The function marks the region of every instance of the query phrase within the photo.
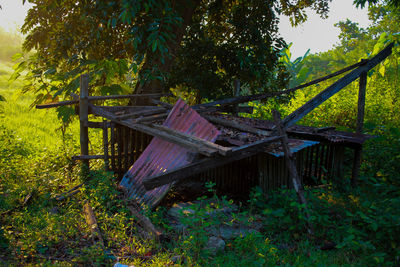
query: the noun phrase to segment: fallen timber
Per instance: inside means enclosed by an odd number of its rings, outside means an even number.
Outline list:
[[[107,169],[111,161],[111,169],[121,177],[140,156],[149,144],[152,136],[179,146],[201,156],[194,157],[192,162],[180,167],[166,169],[159,173],[150,174],[142,180],[144,187],[136,192],[142,192],[184,179],[189,176],[194,176],[238,162],[256,157],[258,164],[266,164],[263,170],[270,176],[286,174],[287,165],[296,164],[299,177],[327,177],[341,174],[339,170],[333,174],[334,169],[340,169],[344,148],[351,148],[355,151],[352,183],[356,184],[361,157],[362,143],[370,137],[362,134],[365,103],[366,73],[391,54],[393,42],[371,59],[359,62],[336,72],[297,87],[277,92],[245,96],[238,96],[193,106],[192,109],[211,122],[222,132],[215,143],[161,124],[170,114],[173,105],[159,101],[159,95],[138,95],[120,96],[110,99],[144,97],[151,98],[155,106],[134,107],[118,107],[96,106],[91,102],[107,98],[89,96],[86,79],[81,79],[81,91],[87,91],[75,100],[40,105],[36,108],[45,108],[79,103],[81,124],[81,155],[74,157],[88,165],[90,159],[104,159]],[[293,92],[341,74],[345,75],[290,115],[283,119],[281,132],[302,142],[279,142],[283,134],[278,134],[277,123],[253,120],[236,116],[228,116],[222,112],[236,114],[242,112],[251,112],[253,107],[239,107],[238,104],[256,100],[261,100]],[[357,125],[357,134],[337,131],[334,127],[314,128],[294,124],[339,91],[358,78],[360,79]],[[103,128],[104,155],[89,155],[87,128]],[[277,157],[287,154],[287,148],[294,158],[288,163],[276,171],[273,163],[264,160],[276,160],[271,155]],[[107,119],[104,123],[87,121],[89,113]],[[266,183],[266,188],[274,188],[279,182],[274,181]],[[232,175],[232,171],[226,169],[226,176]],[[226,186],[229,182],[226,178],[221,186]],[[277,150],[275,146],[279,143],[283,146]],[[258,157],[269,153],[268,156]],[[240,90],[237,85],[236,92]]]

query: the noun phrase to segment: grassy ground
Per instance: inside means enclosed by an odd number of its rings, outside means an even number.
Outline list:
[[[227,243],[224,251],[214,255],[204,248],[207,241],[206,233],[210,223],[202,220],[203,208],[197,207],[200,213],[187,217],[188,229],[183,233],[175,233],[168,224],[165,215],[166,209],[162,207],[147,213],[155,225],[164,231],[171,240],[159,243],[144,238],[140,233],[135,220],[130,213],[112,175],[101,170],[101,163],[95,164],[88,177],[81,175],[79,166],[73,164],[68,158],[78,152],[78,127],[76,121],[63,135],[59,129],[60,125],[55,111],[29,109],[31,96],[18,94],[19,83],[8,85],[7,80],[12,69],[10,63],[1,63],[0,68],[0,93],[7,101],[1,103],[0,122],[0,265],[9,266],[32,265],[59,266],[110,266],[117,261],[138,266],[353,266],[397,266],[400,262],[400,223],[399,169],[400,133],[394,129],[381,129],[383,136],[366,146],[361,187],[356,190],[349,189],[345,182],[338,187],[328,186],[306,191],[312,211],[311,219],[316,229],[316,238],[307,235],[305,217],[297,203],[295,194],[290,189],[273,193],[265,200],[256,188],[247,202],[241,203],[239,210],[233,214],[234,220],[246,224],[259,220],[263,225],[260,232],[236,238]],[[88,200],[94,210],[104,241],[104,248],[90,239],[90,231],[82,213],[82,205]],[[54,196],[86,180],[80,192],[73,197],[60,202],[54,200]],[[320,249],[329,242],[337,243],[336,249],[325,250]],[[228,200],[214,195],[215,201],[223,204],[230,205]],[[221,223],[222,218],[213,218],[210,225]],[[26,205],[22,205],[27,195],[32,195]]]

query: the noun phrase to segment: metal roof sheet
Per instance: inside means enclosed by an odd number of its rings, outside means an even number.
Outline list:
[[[120,185],[126,189],[128,193],[128,197],[136,200],[139,204],[154,207],[163,198],[170,188],[170,185],[165,185],[147,192],[142,183],[144,178],[164,172],[168,170],[184,166],[192,162],[195,158],[195,154],[180,146],[166,141],[155,136],[150,143],[138,159],[127,172],[121,181]],[[203,118],[180,99],[176,103],[163,125],[175,130],[201,138],[208,141],[214,142],[220,133],[216,127]]]

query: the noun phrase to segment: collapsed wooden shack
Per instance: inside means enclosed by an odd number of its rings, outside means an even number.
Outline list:
[[[293,186],[288,163],[284,158],[284,146],[280,141],[282,137],[277,131],[277,122],[238,117],[238,113],[252,113],[252,108],[247,106],[243,107],[237,104],[263,99],[293,92],[344,73],[351,71],[288,116],[279,124],[289,137],[287,144],[293,157],[300,180],[306,184],[318,184],[323,180],[343,178],[343,154],[346,149],[354,151],[352,178],[352,183],[356,185],[361,158],[362,146],[369,136],[362,134],[364,113],[367,72],[390,55],[393,44],[390,44],[377,55],[319,79],[294,88],[274,93],[235,97],[198,105],[190,108],[217,128],[219,134],[208,138],[196,135],[196,131],[184,130],[167,126],[165,119],[179,120],[179,117],[170,116],[173,112],[173,106],[159,101],[161,95],[139,95],[94,97],[88,95],[89,82],[88,75],[81,76],[81,90],[79,99],[37,106],[37,108],[46,108],[69,104],[79,104],[79,113],[81,128],[81,155],[74,157],[88,165],[90,159],[103,159],[106,169],[114,171],[131,195],[146,204],[153,206],[157,204],[164,194],[156,191],[149,200],[146,192],[189,177],[206,181],[214,181],[219,189],[237,193],[244,193],[249,191],[252,186],[259,185],[265,193],[282,186]],[[357,126],[357,133],[337,131],[334,127],[319,128],[295,125],[295,123],[332,96],[359,77],[359,92]],[[169,157],[170,163],[162,156],[149,156],[147,160],[157,163],[152,167],[159,170],[146,172],[140,182],[144,189],[138,190],[136,184],[124,181],[124,176],[140,157],[149,145],[153,137],[157,138],[178,146],[194,154],[189,161],[186,157],[184,164],[171,165],[171,161],[177,161],[178,157]],[[94,105],[95,101],[116,98],[133,98],[136,97],[150,97],[155,106],[106,106]],[[102,128],[104,153],[100,155],[89,155],[88,142],[88,128]],[[88,113],[104,118],[104,122],[92,122],[88,120]],[[192,126],[198,123],[198,119],[192,121]],[[175,151],[175,155],[183,152]],[[165,157],[171,156],[169,151]],[[164,160],[163,165],[157,164]]]

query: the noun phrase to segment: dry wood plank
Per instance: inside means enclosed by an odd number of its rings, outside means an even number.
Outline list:
[[[359,67],[343,77],[334,83],[326,89],[310,100],[305,104],[292,113],[286,117],[283,121],[284,128],[290,127],[325,101],[362,75],[362,74],[367,72],[390,55],[391,54],[394,43],[391,43],[384,49],[375,56]]]
[[[72,159],[74,161],[80,160],[84,161],[88,160],[103,159],[105,158],[104,155],[75,155],[77,156],[73,156]]]
[[[55,198],[57,201],[61,201],[74,195],[80,192],[80,186],[81,188],[84,184],[82,183],[76,186],[75,186],[69,190],[55,197]]]
[[[172,94],[168,93],[166,94],[139,94],[123,95],[119,95],[99,96],[90,96],[88,97],[88,101],[108,100],[115,99],[139,98],[157,98],[165,96],[169,96]],[[36,105],[36,108],[39,109],[50,108],[68,105],[72,105],[80,103],[79,102],[79,100],[75,99],[73,100],[62,101],[58,102],[45,104],[40,104]]]
[[[127,119],[140,117],[145,116],[153,115],[163,113],[167,112],[166,111],[166,109],[161,107],[155,107],[150,110],[139,111],[128,113],[130,114],[125,114],[116,116],[116,119],[119,120],[123,120]]]
[[[145,229],[147,233],[149,233],[151,237],[155,239],[156,241],[160,241],[161,238],[162,240],[163,235],[162,231],[158,230],[151,221],[148,217],[140,213],[139,209],[135,206],[131,204],[126,205],[130,211],[135,218],[139,225]]]
[[[304,195],[304,191],[300,181],[294,159],[288,145],[288,139],[286,131],[284,129],[281,117],[278,111],[274,110],[273,112],[274,120],[276,124],[276,130],[281,137],[282,135],[281,142],[285,157],[285,159],[289,172],[293,187],[295,189],[299,202],[304,205],[305,214],[307,219],[308,229],[309,234],[314,235],[314,228],[310,221],[310,215],[306,199]]]
[[[88,201],[86,201],[83,207],[83,212],[87,223],[89,227],[92,234],[92,239],[94,242],[95,243],[100,242],[103,248],[104,246],[104,242],[99,228],[97,222],[94,212]]]
[[[267,131],[258,129],[242,123],[240,123],[233,121],[220,118],[213,116],[204,116],[205,118],[211,122],[225,126],[237,129],[242,131],[251,133],[264,136],[271,136],[271,133]]]
[[[175,130],[162,125],[155,124],[151,124],[147,126],[149,126],[166,132],[172,135],[176,135],[178,137],[191,142],[206,146],[212,149],[213,149],[217,150],[219,154],[224,155],[225,155],[229,154],[232,150],[232,148],[225,147],[211,142],[192,135],[181,132]]]
[[[280,136],[273,136],[240,147],[234,148],[231,154],[227,156],[221,156],[213,158],[206,158],[183,167],[172,170],[147,178],[143,180],[144,187],[148,190],[183,179],[190,176],[198,174],[211,169],[217,167],[254,155],[265,149],[265,146],[271,143],[275,142],[281,138]]]

